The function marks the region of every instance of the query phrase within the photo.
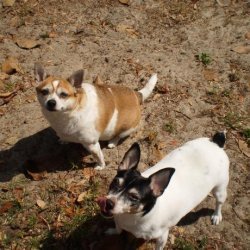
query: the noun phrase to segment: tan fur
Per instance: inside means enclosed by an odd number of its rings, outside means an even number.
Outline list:
[[[136,95],[138,93],[126,87],[122,86],[113,86],[107,85],[105,86],[96,86],[97,93],[100,101],[99,102],[100,117],[97,123],[97,129],[101,132],[103,132],[107,126],[112,116],[115,109],[118,111],[118,117],[116,127],[114,133],[114,137],[132,128],[135,128],[139,123],[141,114],[140,105],[140,95]]]

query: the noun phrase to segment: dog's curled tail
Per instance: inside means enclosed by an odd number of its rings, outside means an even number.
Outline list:
[[[222,131],[224,132],[217,132],[213,135],[212,140],[212,141],[218,145],[219,147],[223,148],[225,144],[226,140],[226,131]]]
[[[138,91],[142,96],[142,102],[144,102],[149,96],[152,92],[156,84],[157,80],[157,74],[153,74],[144,88]]]

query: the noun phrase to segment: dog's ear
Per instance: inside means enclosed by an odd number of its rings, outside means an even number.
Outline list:
[[[150,181],[150,187],[153,192],[154,196],[157,197],[161,195],[163,195],[162,194],[169,183],[173,174],[174,174],[175,170],[174,168],[164,168],[166,169],[162,169],[153,174],[149,177]]]
[[[134,168],[135,169],[136,169],[140,160],[140,147],[138,143],[134,143],[130,148],[125,154],[122,161],[119,166],[118,169],[118,171],[122,170],[126,170]]]
[[[48,76],[43,67],[40,63],[35,63],[34,66],[34,72],[35,78],[38,83],[42,81]]]
[[[82,70],[79,70],[73,73],[68,79],[69,82],[76,88],[81,88],[82,83],[84,78],[84,70],[80,69]]]

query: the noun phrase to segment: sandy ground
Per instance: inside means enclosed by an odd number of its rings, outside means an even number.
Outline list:
[[[165,154],[186,141],[203,136],[210,136],[217,130],[227,130],[228,138],[225,149],[231,161],[228,198],[223,208],[223,222],[217,226],[212,226],[209,217],[214,207],[214,198],[210,196],[178,226],[172,229],[166,249],[250,249],[249,234],[249,137],[246,132],[250,127],[250,58],[249,54],[250,36],[249,1],[146,1],[136,0],[123,4],[117,0],[84,1],[66,0],[49,1],[19,0],[11,7],[0,7],[0,63],[4,63],[7,57],[11,56],[17,58],[16,73],[7,76],[1,70],[0,93],[12,93],[9,99],[1,94],[0,101],[0,222],[0,249],[125,249],[128,240],[126,235],[118,237],[105,237],[103,232],[112,222],[100,218],[94,201],[97,196],[106,192],[110,181],[115,174],[116,168],[124,153],[134,141],[139,141],[142,149],[141,170],[153,165]],[[41,62],[51,74],[66,77],[76,70],[82,68],[87,69],[86,81],[92,82],[97,75],[106,83],[126,85],[134,89],[142,88],[152,73],[157,72],[159,78],[156,89],[149,100],[143,105],[143,117],[139,130],[116,148],[111,150],[104,147],[103,150],[108,167],[99,173],[90,168],[91,156],[82,161],[82,156],[86,154],[80,145],[60,145],[56,136],[41,113],[39,105],[36,99],[33,66],[36,61]],[[81,202],[74,202],[83,191],[87,197]],[[152,249],[152,243],[144,243],[139,249]],[[20,38],[28,39],[23,49],[18,42]],[[31,42],[35,39],[35,48],[27,48]],[[43,201],[47,204],[43,207],[37,200]],[[27,168],[33,175],[27,176]]]

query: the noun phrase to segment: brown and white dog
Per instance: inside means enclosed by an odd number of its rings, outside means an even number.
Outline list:
[[[36,79],[39,84],[36,89],[38,98],[44,115],[61,140],[71,142],[80,143],[98,160],[97,169],[103,169],[105,165],[103,154],[100,147],[99,140],[104,141],[109,141],[108,147],[112,148],[116,146],[121,138],[128,136],[135,130],[139,123],[141,114],[140,105],[150,95],[154,88],[157,81],[157,75],[154,74],[143,89],[137,92],[124,86],[96,85],[88,83],[83,83],[84,70],[79,70],[72,74],[67,80],[60,77],[48,76],[43,67],[39,64],[35,64],[35,75]]]

